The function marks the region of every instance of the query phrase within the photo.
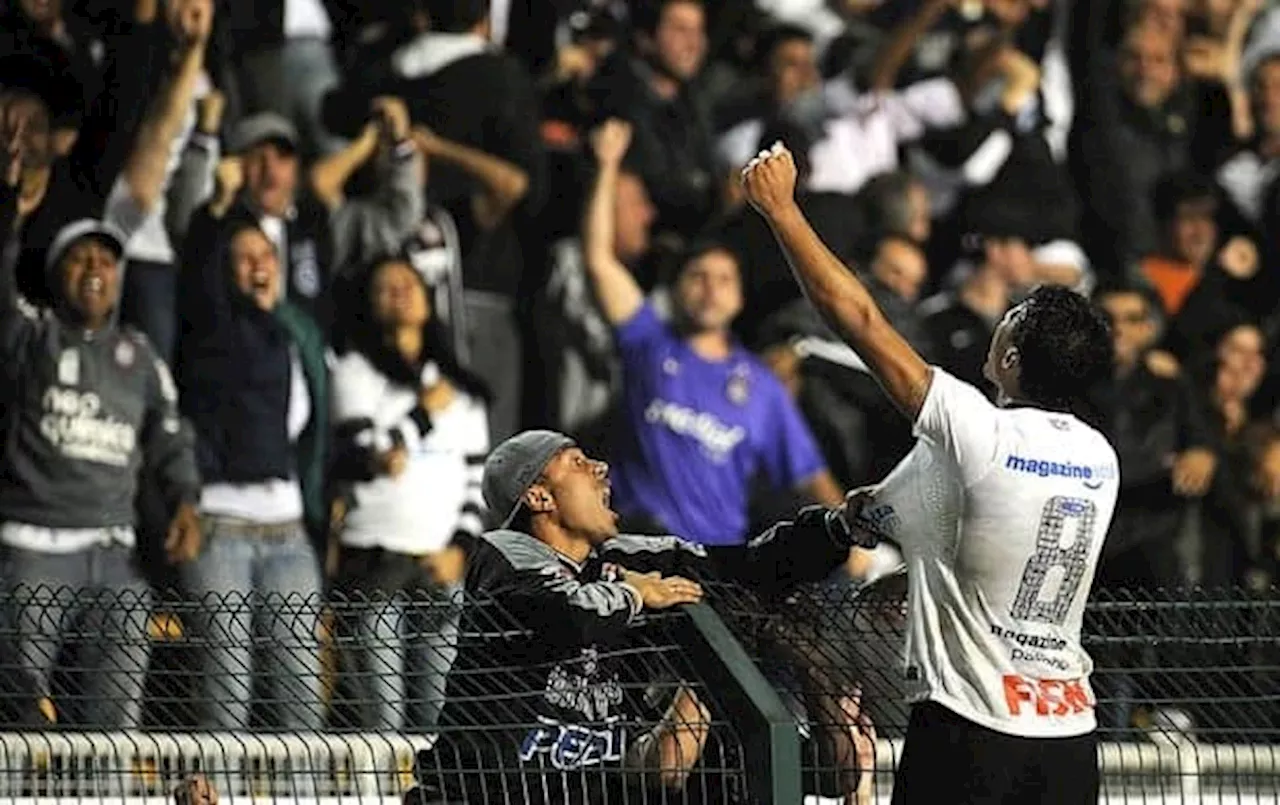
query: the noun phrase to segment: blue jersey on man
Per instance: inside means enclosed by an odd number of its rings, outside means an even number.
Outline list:
[[[621,435],[612,470],[614,507],[624,516],[647,515],[657,519],[669,532],[707,546],[742,545],[748,528],[747,505],[753,479],[761,472],[777,488],[793,489],[826,467],[806,422],[785,389],[763,363],[738,345],[724,361],[702,359],[647,303],[630,319],[616,328],[616,339],[623,366],[623,412],[627,427]]]

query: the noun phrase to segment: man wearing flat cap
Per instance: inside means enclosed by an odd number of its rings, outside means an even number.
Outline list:
[[[246,221],[262,229],[274,244],[281,263],[283,296],[325,328],[331,323],[330,284],[332,273],[333,248],[328,211],[300,179],[299,135],[291,121],[275,113],[264,112],[241,119],[228,138],[229,156],[220,162],[215,177],[215,195],[207,207],[196,215],[191,227],[194,231],[216,219],[228,227]],[[188,243],[203,242],[201,237],[188,235]],[[202,254],[187,259],[203,259]]]
[[[446,728],[438,745],[418,759],[423,784],[431,787],[430,770],[445,771],[439,784],[446,788],[460,775],[446,773],[454,767],[510,769],[506,778],[485,781],[485,786],[521,790],[520,775],[555,780],[544,772],[589,772],[564,783],[566,792],[547,793],[547,802],[560,801],[567,791],[610,778],[627,788],[639,784],[681,790],[700,758],[710,733],[710,712],[691,689],[679,685],[654,727],[643,733],[630,732],[622,725],[654,720],[648,708],[623,692],[623,661],[617,654],[640,613],[701,601],[704,591],[694,579],[732,575],[767,595],[785,592],[799,583],[821,580],[844,561],[855,544],[842,511],[812,507],[754,539],[735,559],[710,556],[705,548],[675,537],[643,537],[618,534],[618,515],[611,509],[608,465],[586,455],[569,437],[553,431],[533,430],[518,434],[497,447],[485,463],[482,490],[491,516],[500,525],[467,547],[466,591],[474,612],[488,610],[483,631],[492,632],[495,619],[511,619],[524,636],[506,636],[474,647],[483,653],[481,668],[523,669],[501,677],[506,690],[502,708],[475,697],[476,675],[472,672],[447,699],[443,723],[470,726],[462,741],[450,741]],[[464,656],[459,666],[475,668]]]
[[[0,655],[5,666],[0,687],[16,721],[42,727],[50,720],[68,720],[99,730],[138,727],[148,649],[149,589],[137,568],[134,505],[139,475],[144,467],[158,480],[173,516],[165,545],[171,562],[189,561],[199,549],[200,533],[194,506],[199,490],[191,433],[178,416],[176,389],[168,370],[142,334],[115,325],[126,237],[116,226],[86,218],[60,228],[44,258],[54,305],[38,309],[18,294],[13,265],[0,263],[0,361],[3,365],[4,472],[0,479],[0,605],[12,625]],[[17,212],[23,138],[11,119],[0,122],[0,144],[6,148],[0,185],[0,231],[9,231]],[[83,680],[77,696],[66,702],[51,700],[50,678],[67,632],[88,636],[78,655]]]

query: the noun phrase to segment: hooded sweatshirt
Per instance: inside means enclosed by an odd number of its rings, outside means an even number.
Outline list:
[[[73,326],[50,309],[35,307],[19,296],[13,266],[0,268],[0,348],[3,358],[3,471],[0,475],[0,520],[7,525],[39,526],[24,547],[53,552],[84,548],[84,544],[56,544],[62,536],[50,529],[110,530],[117,541],[131,545],[138,474],[145,465],[154,472],[169,503],[195,502],[200,482],[193,457],[193,436],[178,415],[176,388],[168,369],[141,333],[113,326],[90,332]],[[16,201],[11,188],[0,188],[0,231],[12,224]]]

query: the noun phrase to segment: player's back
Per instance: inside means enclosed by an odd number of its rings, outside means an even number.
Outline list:
[[[1094,729],[1093,696],[1088,681],[1092,663],[1079,643],[1084,607],[1118,492],[1118,459],[1103,435],[1073,416],[1032,408],[997,408],[971,387],[936,369],[930,391],[915,427],[921,442],[878,489],[873,516],[890,522],[884,530],[900,544],[909,573],[908,681],[917,699],[932,699],[970,720],[1005,733],[1026,736],[1068,736]]]

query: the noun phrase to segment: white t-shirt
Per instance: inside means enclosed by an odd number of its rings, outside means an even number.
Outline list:
[[[911,701],[931,700],[980,725],[1014,736],[1065,738],[1095,729],[1094,698],[1089,679],[1093,664],[1081,645],[1082,616],[1101,550],[1115,507],[1119,483],[1118,457],[1103,435],[1071,415],[1030,408],[998,408],[971,386],[934,367],[931,387],[915,424],[917,445],[877,488],[864,517],[901,548],[908,571],[907,687]]]

